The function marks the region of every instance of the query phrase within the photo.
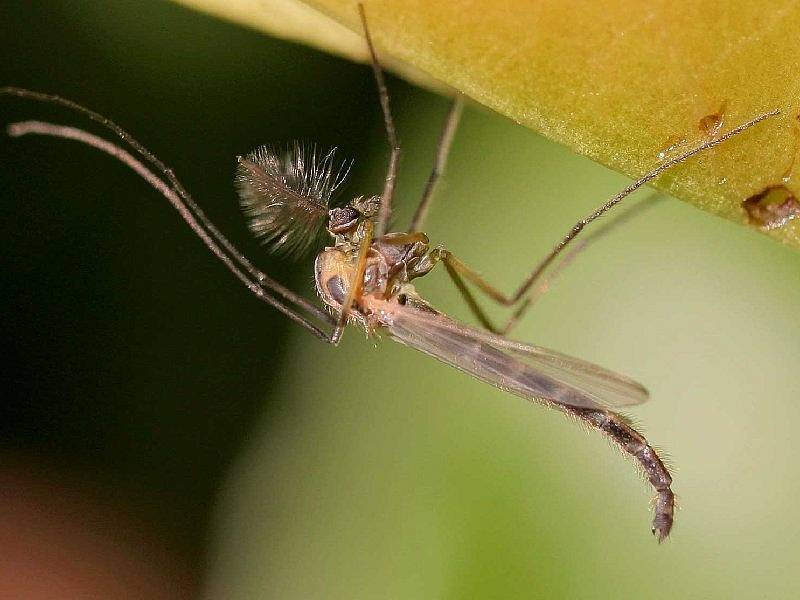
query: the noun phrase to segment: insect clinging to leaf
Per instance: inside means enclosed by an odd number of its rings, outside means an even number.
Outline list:
[[[302,255],[326,233],[330,242],[314,259],[314,280],[322,306],[297,294],[256,267],[210,221],[170,168],[119,126],[103,116],[62,97],[12,87],[0,88],[0,93],[60,105],[84,115],[117,135],[127,148],[75,127],[35,121],[12,123],[7,130],[12,137],[36,134],[75,140],[92,146],[124,162],[163,195],[204,243],[259,300],[269,304],[319,339],[337,346],[347,325],[352,323],[377,336],[382,335],[416,349],[500,389],[559,410],[606,435],[637,463],[656,493],[652,531],[660,542],[672,531],[675,501],[671,475],[656,451],[617,410],[645,402],[649,395],[641,384],[596,365],[540,347],[514,341],[506,336],[529,308],[543,283],[571,261],[579,245],[574,243],[585,227],[668,169],[717,146],[779,112],[767,112],[663,162],[575,224],[544,258],[536,264],[512,294],[504,294],[442,245],[433,245],[422,229],[438,180],[443,172],[463,108],[463,98],[456,96],[443,126],[433,168],[411,223],[402,231],[388,231],[398,165],[399,147],[384,78],[370,34],[363,6],[358,6],[381,105],[391,154],[382,194],[355,197],[342,205],[336,198],[352,164],[338,159],[335,152],[294,143],[284,148],[264,146],[238,158],[234,183],[250,227],[272,253]],[[416,291],[413,281],[442,265],[482,326],[465,325],[439,311]],[[473,289],[513,311],[504,327],[495,327],[477,303]]]

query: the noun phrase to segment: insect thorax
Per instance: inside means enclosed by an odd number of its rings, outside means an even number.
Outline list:
[[[354,298],[352,316],[363,323],[365,317],[369,317],[369,303],[361,302],[363,298],[368,297],[388,300],[398,294],[409,281],[430,271],[434,264],[427,237],[422,234],[389,233],[373,241],[368,252],[360,293]],[[364,222],[349,236],[335,236],[335,245],[327,248],[317,256],[315,263],[315,282],[318,293],[327,306],[338,312],[345,300],[358,266],[359,244],[363,238]]]

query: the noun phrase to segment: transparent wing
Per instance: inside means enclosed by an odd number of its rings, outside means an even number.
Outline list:
[[[598,365],[542,347],[521,345],[517,348],[509,349],[513,354],[566,386],[572,387],[591,397],[596,403],[611,408],[631,406],[645,403],[649,398],[649,392],[642,384],[623,375],[613,372]]]
[[[463,325],[437,312],[406,306],[392,312],[391,322],[386,325],[389,335],[401,343],[415,348],[498,388],[532,400],[542,400],[554,403],[586,408],[608,408],[613,409],[640,404],[648,399],[648,392],[641,384],[596,365],[546,349],[507,341]]]

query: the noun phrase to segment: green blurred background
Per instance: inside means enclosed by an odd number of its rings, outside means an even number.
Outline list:
[[[649,534],[648,489],[631,464],[603,439],[552,412],[503,394],[408,349],[350,330],[338,350],[323,345],[251,297],[208,252],[161,199],[123,166],[93,150],[63,140],[7,138],[0,144],[3,339],[8,359],[0,418],[1,461],[81,483],[146,529],[190,575],[175,597],[252,598],[782,598],[797,596],[798,533],[798,376],[800,255],[755,233],[646,191],[630,204],[651,203],[580,256],[514,336],[604,364],[645,382],[654,399],[632,413],[650,440],[670,455],[681,506],[671,540],[659,547]],[[257,145],[299,138],[336,146],[357,161],[346,195],[380,191],[387,151],[370,70],[309,49],[268,38],[161,1],[10,1],[3,5],[2,82],[65,95],[114,118],[172,166],[218,226],[270,273],[312,297],[311,257],[296,262],[271,259],[249,238],[231,185],[235,157]],[[449,170],[426,231],[508,290],[576,219],[626,184],[626,179],[479,108],[469,107],[456,140]],[[404,151],[396,217],[405,224],[425,181],[447,101],[391,77],[390,89]],[[3,123],[32,117],[79,125],[85,121],[60,109],[4,98],[0,110]],[[417,286],[437,306],[460,317],[469,318],[442,272],[432,274]]]

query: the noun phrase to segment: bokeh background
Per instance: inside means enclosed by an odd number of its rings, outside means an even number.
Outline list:
[[[559,415],[507,396],[413,351],[351,330],[338,350],[323,345],[251,297],[206,250],[161,198],[124,167],[93,150],[55,139],[3,139],[0,146],[4,379],[0,414],[0,596],[12,598],[135,597],[192,598],[784,598],[797,596],[798,533],[798,367],[800,255],[751,231],[646,191],[630,203],[633,213],[583,254],[525,321],[515,337],[559,349],[634,376],[649,387],[653,401],[631,412],[652,441],[670,455],[681,506],[672,538],[659,547],[649,534],[648,488],[614,447]],[[231,184],[235,156],[256,146],[299,138],[336,146],[357,161],[346,195],[380,191],[386,152],[379,109],[369,69],[239,28],[161,1],[11,1],[3,3],[1,82],[66,95],[116,119],[176,170],[215,223],[271,274],[313,297],[310,259],[283,262],[267,256],[246,231]],[[456,140],[447,178],[430,216],[426,231],[508,290],[571,224],[627,183],[626,179],[478,107],[469,107]],[[409,218],[427,174],[447,100],[390,77],[392,99],[404,151],[396,217],[400,226]],[[3,98],[2,123],[32,117],[79,125],[86,121],[64,110]],[[417,286],[438,306],[459,317],[469,318],[443,273],[433,273]]]

